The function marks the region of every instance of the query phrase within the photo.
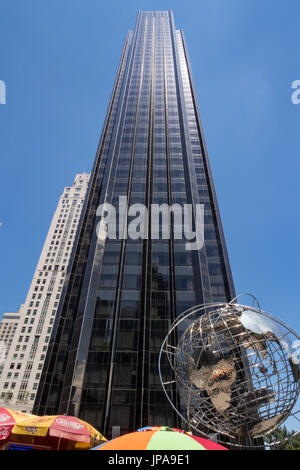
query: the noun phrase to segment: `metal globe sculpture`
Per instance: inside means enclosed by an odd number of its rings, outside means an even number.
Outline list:
[[[300,343],[298,335],[285,324],[271,315],[261,310],[258,304],[256,308],[238,304],[233,302],[225,304],[213,304],[196,307],[185,312],[173,323],[162,345],[159,360],[159,370],[162,386],[171,404],[191,428],[206,436],[216,432],[224,443],[239,446],[243,443],[243,447],[259,445],[258,439],[273,431],[290,415],[299,395],[300,374],[299,370],[300,354]]]

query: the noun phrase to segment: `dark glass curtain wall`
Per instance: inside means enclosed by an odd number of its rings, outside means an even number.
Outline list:
[[[54,414],[63,413],[79,416],[110,437],[112,426],[120,426],[122,434],[146,425],[161,425],[178,426],[177,418],[164,395],[158,376],[158,358],[160,347],[170,325],[176,316],[191,306],[212,301],[227,301],[234,297],[234,290],[218,208],[193,86],[183,31],[175,30],[172,12],[139,12],[134,32],[128,31],[95,161],[83,214],[34,408],[34,412],[40,414]],[[104,202],[118,206],[119,196],[126,196],[129,205],[140,202],[150,209],[151,204],[205,204],[205,244],[201,250],[186,251],[185,240],[177,239],[172,231],[170,239],[151,240],[151,219],[148,227],[149,239],[98,239],[96,229],[99,219],[96,213],[97,207]]]

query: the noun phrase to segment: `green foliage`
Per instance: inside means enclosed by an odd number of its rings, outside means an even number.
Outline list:
[[[265,437],[265,444],[267,449],[269,444],[279,441],[282,442],[275,446],[271,447],[271,450],[300,450],[300,435],[287,441],[283,441],[292,436],[297,431],[293,430],[288,431],[284,425],[284,427],[280,427]]]

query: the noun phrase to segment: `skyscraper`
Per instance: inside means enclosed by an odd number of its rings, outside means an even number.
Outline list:
[[[183,32],[175,29],[172,12],[167,11],[139,12],[134,31],[128,32],[92,172],[79,234],[54,328],[33,412],[40,414],[68,413],[86,420],[109,436],[113,426],[120,426],[122,432],[128,432],[145,425],[177,425],[177,419],[161,388],[157,366],[160,347],[170,325],[175,317],[191,306],[214,301],[228,301],[234,297],[234,289],[211,172],[200,119]],[[204,207],[204,245],[196,249],[187,249],[186,241],[177,236],[174,221],[176,214],[172,211],[168,220],[170,237],[153,237],[153,222],[151,208],[155,205],[190,206],[195,226],[197,205]],[[138,237],[124,231],[124,219],[128,222],[135,211],[128,212],[117,227],[115,237],[102,235],[111,227],[98,225],[103,219],[103,205],[116,208],[115,212],[121,218],[120,196],[126,206],[136,208],[135,204],[143,205],[151,216]]]
[[[16,410],[28,412],[32,411],[33,406],[55,318],[59,301],[65,280],[66,271],[70,258],[81,214],[89,179],[88,173],[76,174],[73,185],[65,188],[52,219],[39,260],[36,267],[25,302],[19,312],[17,322],[14,326],[13,337],[2,368],[0,383],[0,406],[8,406]],[[9,321],[7,317],[3,317],[3,320]]]

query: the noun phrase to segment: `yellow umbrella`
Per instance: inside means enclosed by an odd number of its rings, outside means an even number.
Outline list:
[[[31,419],[35,418],[35,415],[30,414],[18,411],[7,408],[0,407],[0,442],[6,440],[10,435],[12,430],[16,424],[21,424],[24,420]]]
[[[76,417],[61,415],[55,415],[53,416],[34,416],[26,418],[14,426],[12,430],[12,435],[33,436],[37,438],[45,438],[45,443],[52,441],[53,443],[53,438],[59,438],[58,447],[60,444],[60,440],[63,439],[74,442],[73,448],[91,448],[95,442],[106,442],[107,440],[104,436],[88,423]],[[41,439],[36,440],[41,443]]]

